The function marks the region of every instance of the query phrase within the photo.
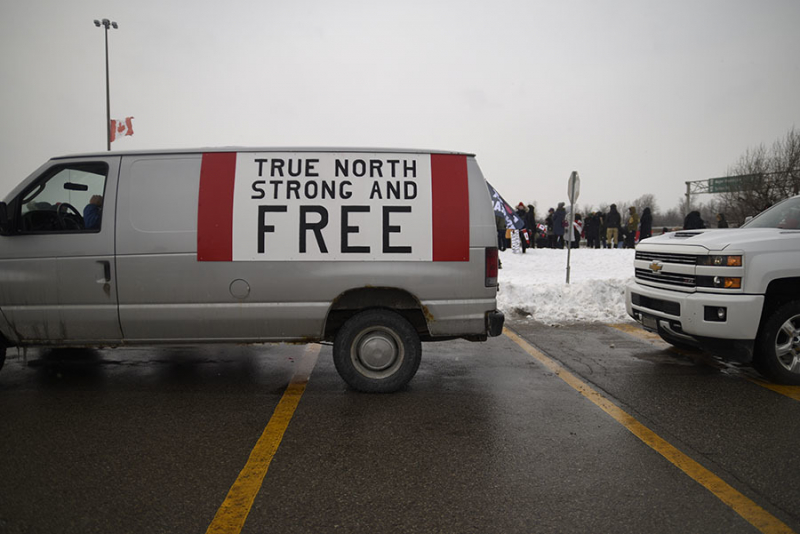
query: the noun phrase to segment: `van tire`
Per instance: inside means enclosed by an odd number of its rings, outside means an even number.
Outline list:
[[[333,349],[333,356],[335,367],[342,378],[349,386],[358,391],[370,393],[387,393],[397,391],[403,387],[413,378],[419,366],[421,357],[421,343],[418,333],[407,320],[395,312],[383,309],[371,309],[357,314],[346,321],[336,334]]]
[[[792,301],[781,306],[771,313],[762,327],[756,342],[756,350],[753,365],[759,372],[774,382],[782,384],[800,385],[800,301]]]
[[[5,343],[4,345],[1,339],[0,341],[0,370],[2,370],[2,368],[5,362],[6,356],[6,348]]]

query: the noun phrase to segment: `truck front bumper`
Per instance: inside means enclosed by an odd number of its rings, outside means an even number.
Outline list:
[[[695,345],[728,358],[743,361],[751,358],[753,344],[758,332],[764,301],[763,295],[729,295],[714,293],[686,293],[649,287],[633,281],[626,286],[626,312],[646,329],[660,334],[664,334],[690,345]]]
[[[691,336],[710,337],[724,339],[755,339],[759,326],[764,300],[764,295],[728,295],[716,293],[685,293],[654,288],[632,281],[626,287],[626,311],[632,317],[636,318],[635,312],[644,313],[650,316],[666,319],[680,324],[683,333]],[[725,308],[725,320],[708,320],[706,308],[716,309]]]

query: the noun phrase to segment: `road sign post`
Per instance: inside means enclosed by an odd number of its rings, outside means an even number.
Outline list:
[[[570,280],[570,267],[571,245],[574,230],[573,229],[573,223],[575,215],[574,205],[579,195],[580,189],[580,179],[577,171],[573,171],[568,180],[568,196],[570,203],[570,210],[569,219],[567,222],[567,248],[568,252],[566,272],[566,283],[569,284]]]

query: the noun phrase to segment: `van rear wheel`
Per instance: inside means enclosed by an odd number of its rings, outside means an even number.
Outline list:
[[[415,329],[404,317],[390,310],[375,309],[358,313],[345,322],[336,334],[333,350],[334,363],[339,374],[350,387],[359,391],[373,393],[385,393],[397,391],[406,385],[413,377],[418,369],[421,357],[421,341]]]
[[[764,324],[756,342],[756,353],[753,364],[756,369],[772,381],[783,384],[800,385],[800,301],[794,301],[783,305],[773,312]]]

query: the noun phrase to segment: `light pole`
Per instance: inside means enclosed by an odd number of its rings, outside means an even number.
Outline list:
[[[109,20],[110,19],[102,19],[102,21],[98,20],[94,20],[95,27],[99,27],[103,26],[105,29],[105,43],[106,87],[106,105],[107,111],[106,128],[105,128],[107,135],[107,150],[110,151],[111,136],[110,127],[111,129],[110,114],[110,95],[109,72],[108,45],[108,32],[109,28],[119,29],[117,23]]]

